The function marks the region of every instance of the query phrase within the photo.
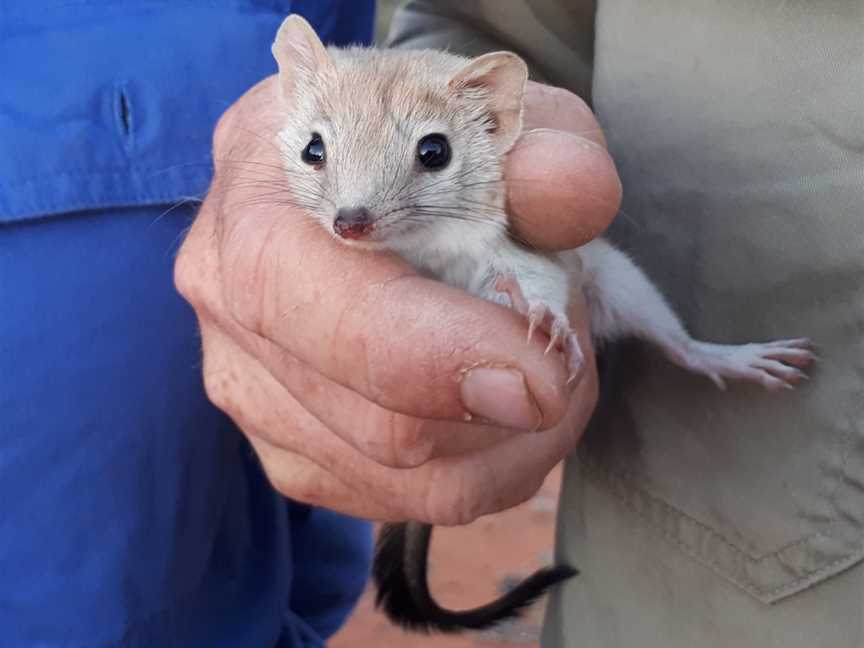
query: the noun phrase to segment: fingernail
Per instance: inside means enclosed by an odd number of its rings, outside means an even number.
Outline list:
[[[471,414],[507,427],[527,430],[538,429],[542,421],[542,415],[534,399],[527,389],[523,375],[518,371],[507,369],[475,368],[466,374],[461,384],[461,393],[462,403]]]

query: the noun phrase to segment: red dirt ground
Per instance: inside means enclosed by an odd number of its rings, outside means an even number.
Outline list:
[[[507,512],[485,517],[467,527],[457,528],[436,528],[430,560],[430,578],[432,590],[439,602],[449,607],[466,608],[485,602],[498,595],[502,584],[525,576],[537,568],[551,563],[554,531],[554,520],[561,474],[560,465],[547,479],[541,491],[530,501]],[[543,602],[536,604],[524,618],[486,633],[457,636],[426,636],[406,633],[395,627],[373,607],[372,591],[367,590],[349,622],[330,643],[331,648],[537,648]]]

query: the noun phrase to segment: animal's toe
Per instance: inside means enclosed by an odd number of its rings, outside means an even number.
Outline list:
[[[771,374],[766,371],[756,369],[754,375],[755,381],[762,385],[766,390],[774,392],[786,389],[794,389],[794,386],[786,381]]]
[[[767,343],[761,346],[778,348],[781,347],[803,349],[811,349],[815,348],[812,342],[809,338],[804,337],[802,338],[798,338],[783,340],[778,340]]]
[[[754,363],[756,367],[763,370],[780,379],[792,384],[796,384],[806,379],[806,374],[795,367],[772,359],[759,359]]]
[[[509,298],[513,309],[523,315],[527,315],[529,311],[529,306],[526,300],[519,284],[515,277],[508,275],[497,275],[495,282],[494,287],[497,292],[506,294]]]
[[[545,305],[541,304],[533,304],[528,307],[526,316],[527,316],[529,324],[528,329],[527,340],[529,343],[532,339],[535,331],[539,328],[544,328],[547,317],[547,309]]]
[[[801,368],[807,367],[813,364],[817,361],[817,356],[811,350],[791,347],[768,348],[764,354],[765,358],[778,361]]]
[[[566,320],[559,317],[556,317],[553,321],[549,331],[549,341],[543,354],[548,354],[552,349],[563,345],[565,338],[570,332],[570,328],[569,324]]]
[[[568,385],[574,383],[581,375],[584,368],[584,356],[576,334],[570,331],[565,338],[565,360],[568,373]]]

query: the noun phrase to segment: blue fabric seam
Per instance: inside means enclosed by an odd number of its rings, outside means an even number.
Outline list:
[[[96,167],[58,173],[47,173],[31,176],[24,180],[12,183],[0,182],[0,189],[12,190],[39,182],[45,179],[53,179],[67,177],[75,178],[76,177],[109,173],[130,172],[143,175],[143,179],[149,180],[154,176],[179,168],[208,165],[213,166],[212,157],[208,156],[207,161],[182,163],[156,169],[140,169],[132,165],[122,166]]]
[[[0,224],[34,220],[53,216],[61,213],[80,211],[87,209],[98,209],[175,202],[180,199],[191,198],[202,200],[205,194],[191,196],[181,194],[175,183],[171,182],[160,190],[143,190],[139,192],[115,197],[100,197],[96,195],[80,196],[76,201],[47,192],[39,192],[32,202],[25,206],[20,206],[16,209],[7,208],[7,215],[0,208]],[[157,175],[168,172],[176,166],[154,170],[121,169],[101,173],[85,172],[75,172],[54,175],[54,178],[71,178],[86,177],[94,179],[103,178],[99,186],[111,186],[104,180],[113,179],[127,183],[131,179],[143,185]],[[203,182],[211,177],[212,160],[208,158],[206,161],[184,164],[184,167],[199,167],[193,174]],[[35,178],[15,185],[5,185],[0,182],[0,191],[11,186],[38,188],[41,182]],[[206,171],[202,171],[200,167],[206,167]],[[50,199],[43,199],[47,195]]]

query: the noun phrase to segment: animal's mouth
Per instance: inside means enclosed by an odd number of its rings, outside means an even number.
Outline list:
[[[334,232],[339,236],[345,239],[352,240],[358,240],[366,238],[375,228],[372,223],[345,224],[338,221],[334,223]]]
[[[333,230],[335,234],[341,238],[354,241],[364,239],[370,235],[375,229],[376,217],[372,212],[364,207],[339,208],[333,223]]]

